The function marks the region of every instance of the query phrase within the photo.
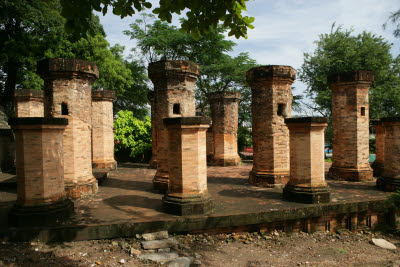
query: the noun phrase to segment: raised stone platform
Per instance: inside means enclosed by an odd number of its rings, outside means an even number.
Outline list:
[[[327,180],[331,190],[331,202],[324,204],[302,204],[282,200],[282,189],[274,188],[259,188],[248,185],[248,174],[253,165],[249,164],[233,167],[208,167],[208,189],[216,204],[214,213],[210,215],[183,217],[166,214],[162,210],[162,194],[152,193],[152,179],[156,170],[145,168],[139,168],[133,164],[125,164],[116,170],[111,172],[109,177],[99,188],[99,192],[91,198],[75,200],[75,215],[64,223],[48,228],[12,228],[7,225],[7,213],[15,202],[16,198],[15,189],[5,188],[0,188],[0,240],[19,240],[62,241],[126,237],[141,233],[167,229],[170,233],[201,232],[214,232],[267,231],[275,229],[289,231],[303,231],[347,229],[353,229],[367,226],[372,227],[385,220],[385,215],[382,209],[383,201],[390,193],[377,190],[374,181],[368,182],[351,182]]]

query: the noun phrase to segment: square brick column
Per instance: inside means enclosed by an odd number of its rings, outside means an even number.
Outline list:
[[[207,129],[206,136],[206,147],[207,159],[207,163],[211,163],[213,161],[214,147],[213,138],[213,134],[212,125]]]
[[[39,61],[37,69],[40,76],[44,81],[44,115],[47,117],[60,117],[68,119],[68,125],[64,133],[63,145],[64,149],[64,178],[67,196],[71,198],[78,198],[95,194],[98,188],[97,181],[92,172],[92,129],[92,84],[94,80],[98,78],[98,70],[95,64],[87,61],[75,59],[52,58]]]
[[[157,171],[153,180],[153,187],[154,191],[163,193],[167,191],[168,187],[168,133],[163,123],[164,118],[182,117],[195,116],[195,82],[199,74],[199,66],[191,62],[183,60],[167,60],[150,63],[148,69],[148,74],[154,85],[155,116],[154,120],[156,132],[157,156]]]
[[[148,100],[151,106],[151,121],[152,141],[152,156],[150,162],[150,167],[154,169],[158,168],[157,167],[157,138],[156,119],[156,105],[155,100],[154,91],[149,91],[147,97],[148,95]]]
[[[330,201],[330,191],[325,179],[325,167],[324,146],[325,140],[324,135],[324,131],[327,125],[327,119],[320,117],[305,117],[301,118],[290,118],[285,120],[290,132],[290,179],[283,191],[283,198],[290,201],[305,203],[325,203]]]
[[[15,91],[14,95],[15,105],[15,113],[16,117],[44,117],[43,94],[43,90],[23,89],[19,89]]]
[[[333,140],[333,162],[328,175],[330,179],[353,181],[365,181],[373,179],[373,173],[369,163],[369,108],[368,91],[374,79],[374,75],[372,71],[356,71],[352,72],[343,72],[328,78],[329,86],[332,92],[332,118]]]
[[[212,113],[213,128],[212,126],[214,150],[213,156],[212,165],[219,166],[237,166],[241,161],[239,154],[238,156],[237,141],[238,119],[238,106],[241,95],[237,92],[216,92],[210,95],[210,101]]]
[[[47,118],[33,117],[31,118],[16,118],[10,119],[10,124],[15,133],[16,141],[17,185],[17,202],[9,214],[9,223],[18,226],[32,225],[35,226],[50,225],[67,218],[73,213],[74,209],[73,203],[67,199],[64,186],[63,138],[63,133],[69,120],[61,118]]]
[[[376,153],[376,158],[374,162],[373,162],[371,166],[373,170],[373,175],[374,177],[378,177],[382,176],[384,167],[384,159],[385,139],[385,129],[382,122],[378,120],[374,120],[376,121],[372,121],[373,126],[375,130]]]
[[[108,90],[92,90],[92,165],[93,169],[106,169],[111,170],[116,169],[117,165],[114,156],[114,143],[113,120],[113,102],[115,98],[115,92]]]
[[[203,117],[183,117],[179,118],[167,118],[163,120],[168,130],[169,144],[168,157],[169,185],[167,194],[163,198],[163,205],[166,212],[181,216],[205,214],[209,213],[213,210],[214,206],[213,202],[208,192],[207,185],[206,139],[206,132],[209,127],[210,119]]]
[[[384,167],[382,177],[378,177],[377,182],[377,187],[383,190],[388,191],[395,191],[400,188],[400,128],[400,117],[389,117],[381,119],[385,132],[384,160]]]
[[[248,83],[251,87],[252,91],[252,127],[254,152],[253,157],[253,168],[249,176],[249,184],[255,186],[266,187],[283,186],[289,181],[289,132],[284,122],[285,118],[290,117],[292,101],[291,85],[295,79],[295,71],[291,66],[270,65],[250,69],[246,74]]]

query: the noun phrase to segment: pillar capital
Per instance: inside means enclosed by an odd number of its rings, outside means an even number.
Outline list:
[[[345,83],[367,83],[371,85],[374,80],[374,73],[373,71],[365,70],[356,70],[358,71],[354,71],[342,72],[334,74],[328,77],[328,84],[331,85]]]
[[[200,73],[199,70],[199,65],[189,61],[185,60],[163,60],[161,61],[153,62],[149,64],[148,69],[148,75],[150,79],[151,79],[153,83],[158,83],[164,80],[166,81],[170,79],[177,79],[181,78],[195,81],[198,77]]]
[[[50,58],[39,61],[37,65],[37,72],[42,79],[55,79],[64,77],[68,77],[68,78],[76,76],[96,80],[99,76],[98,67],[93,63],[88,61],[78,59],[60,58]]]
[[[14,93],[14,97],[16,101],[28,101],[32,100],[36,101],[43,102],[43,95],[44,95],[42,90],[28,89],[16,89]]]
[[[238,102],[241,98],[241,94],[238,92],[229,92],[223,91],[221,92],[215,92],[210,94],[210,102]]]
[[[163,119],[164,123],[167,127],[180,126],[196,126],[207,125],[207,128],[209,128],[211,121],[209,118],[205,117],[197,116],[193,116],[195,117],[181,117],[169,118],[165,118]]]
[[[92,101],[107,101],[111,102],[115,100],[115,91],[107,90],[92,90]]]
[[[267,65],[265,66],[255,67],[249,70],[246,74],[246,79],[248,83],[253,83],[267,81],[285,81],[289,83],[293,83],[295,79],[295,69],[290,66],[278,65]]]
[[[285,123],[288,128],[301,127],[326,127],[328,124],[327,118],[325,117],[299,117],[295,118],[287,118],[285,119]]]

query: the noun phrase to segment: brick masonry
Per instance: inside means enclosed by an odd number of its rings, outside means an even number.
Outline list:
[[[216,166],[236,166],[240,164],[241,160],[238,154],[237,141],[238,119],[238,109],[239,101],[241,96],[240,93],[234,92],[216,92],[210,95],[210,101],[212,113],[212,117],[213,125],[212,129],[213,135],[213,146],[214,150],[212,164]]]
[[[206,144],[207,158],[207,162],[211,162],[213,157],[214,152],[213,135],[212,125],[207,129],[206,136]]]
[[[158,168],[157,167],[157,131],[156,126],[157,128],[156,121],[156,108],[154,96],[154,91],[149,91],[148,95],[148,100],[151,106],[151,121],[152,141],[152,156],[150,162],[150,167],[154,169]]]
[[[386,118],[382,118],[381,121],[385,131],[384,159],[383,163],[384,167],[382,177],[378,177],[377,182],[377,186],[381,189],[387,191],[395,191],[400,188],[400,153],[399,155],[400,147],[400,117],[388,117]]]
[[[371,166],[373,170],[373,176],[375,177],[379,177],[383,174],[384,164],[384,159],[385,139],[385,129],[382,122],[378,120],[372,122],[373,126],[375,130],[376,153],[376,158],[372,165]]]
[[[113,101],[115,98],[115,92],[107,90],[92,90],[92,165],[93,169],[115,169],[117,164],[114,158],[114,143],[113,120]]]
[[[154,104],[155,108],[154,113],[154,120],[156,132],[155,136],[157,149],[157,171],[153,180],[154,191],[163,192],[167,191],[168,185],[168,133],[163,123],[164,118],[195,116],[195,82],[199,74],[199,66],[191,62],[183,60],[167,60],[150,63],[148,69],[148,74],[154,85]]]
[[[98,185],[96,180],[92,173],[92,144],[91,140],[92,130],[91,128],[92,120],[91,104],[92,100],[92,84],[94,80],[98,78],[98,70],[95,64],[87,61],[72,59],[53,58],[43,60],[38,63],[38,73],[44,81],[44,116],[49,117],[68,118],[68,125],[64,133],[63,145],[64,149],[64,176],[66,191],[67,195],[71,198],[78,198],[84,196],[90,196],[97,192]]]
[[[163,199],[164,208],[166,212],[178,215],[186,215],[205,214],[211,212],[213,208],[213,203],[208,192],[207,183],[206,139],[206,132],[209,127],[210,120],[204,117],[183,117],[179,118],[167,118],[163,120],[168,130],[168,138],[169,142],[168,157],[169,184],[167,193]]]
[[[324,142],[325,144],[324,132],[327,125],[327,119],[319,117],[307,117],[301,118],[286,119],[286,124],[290,132],[290,179],[283,191],[283,198],[292,201],[307,203],[324,203],[329,202],[329,189],[325,181],[324,154]]]
[[[332,179],[351,181],[360,181],[371,180],[373,177],[373,173],[369,163],[369,108],[368,91],[374,79],[374,75],[372,71],[356,71],[340,73],[328,78],[329,86],[332,92],[332,108],[333,148],[333,163],[328,175]]]
[[[43,91],[39,90],[27,89],[19,89],[15,91],[14,97],[15,101],[15,117],[44,117],[43,95]]]
[[[289,132],[283,120],[291,116],[291,108],[292,100],[291,85],[295,79],[295,70],[289,66],[273,65],[251,68],[247,73],[247,81],[252,90],[252,121],[253,143],[254,150],[253,159],[253,168],[249,176],[249,183],[255,186],[266,187],[283,186],[289,181]]]

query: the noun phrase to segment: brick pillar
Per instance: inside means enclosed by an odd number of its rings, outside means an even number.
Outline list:
[[[376,158],[375,160],[371,166],[373,170],[373,176],[375,177],[379,177],[383,174],[384,164],[384,158],[385,138],[385,129],[382,122],[378,120],[376,120],[372,122],[375,132],[376,153]]]
[[[378,177],[377,182],[377,187],[383,190],[388,191],[395,191],[400,188],[400,128],[400,117],[389,117],[381,119],[385,132],[384,160],[384,167],[382,177]]]
[[[52,58],[43,60],[38,63],[38,73],[44,81],[44,115],[51,117],[60,117],[68,119],[68,125],[64,133],[63,145],[64,147],[64,178],[67,195],[71,198],[77,198],[92,195],[97,192],[98,185],[96,180],[92,173],[92,162],[91,158],[92,154],[91,132],[92,116],[91,108],[92,98],[92,84],[94,80],[98,78],[98,70],[95,64],[87,61],[75,59]]]
[[[15,113],[16,117],[44,117],[43,96],[43,90],[23,89],[19,89],[15,91],[14,95],[15,103]]]
[[[328,175],[330,179],[353,181],[364,181],[373,179],[373,173],[369,163],[369,107],[368,94],[369,88],[373,81],[374,76],[372,71],[356,71],[340,73],[328,78],[329,86],[332,92],[332,109],[333,149],[333,162]]]
[[[253,68],[247,72],[247,81],[252,89],[252,127],[254,152],[253,157],[253,167],[249,177],[249,184],[256,186],[266,187],[281,186],[285,185],[289,179],[289,132],[284,122],[285,117],[290,117],[292,100],[291,85],[295,79],[295,71],[291,66],[271,65]]]
[[[156,120],[156,110],[157,104],[156,106],[155,100],[154,91],[149,91],[147,97],[148,95],[148,100],[151,106],[151,121],[152,141],[152,156],[150,162],[150,167],[156,170],[157,166],[157,139]]]
[[[92,145],[92,168],[95,169],[106,169],[111,170],[116,169],[117,165],[114,156],[114,143],[113,120],[113,102],[115,98],[115,92],[107,90],[92,90]]]
[[[213,160],[214,149],[213,136],[213,132],[212,125],[207,129],[206,136],[206,147],[207,159],[207,163],[211,163]]]
[[[166,60],[150,63],[148,69],[148,74],[154,85],[154,100],[156,104],[154,123],[156,124],[157,156],[157,171],[153,181],[153,189],[157,192],[165,192],[168,188],[168,133],[163,123],[163,118],[195,116],[195,82],[199,74],[199,66],[191,62],[183,60]]]
[[[35,117],[33,118],[16,118],[10,119],[10,124],[15,133],[16,141],[17,185],[17,202],[9,214],[9,223],[17,226],[32,225],[37,226],[50,225],[67,218],[72,214],[74,210],[73,203],[67,199],[64,186],[63,138],[63,133],[69,120],[61,118],[45,118]]]
[[[216,92],[210,95],[210,101],[212,113],[212,117],[213,125],[212,129],[213,133],[214,151],[213,156],[212,165],[219,166],[237,166],[241,161],[239,154],[238,156],[237,141],[238,119],[238,106],[241,95],[236,92]]]
[[[290,132],[290,179],[283,191],[283,198],[290,201],[305,203],[324,203],[329,202],[330,196],[330,191],[325,179],[325,170],[324,166],[325,162],[324,151],[324,131],[327,125],[327,119],[320,117],[304,117],[302,118],[290,118],[285,120],[287,126]]]
[[[163,198],[163,205],[166,212],[181,216],[190,215],[206,214],[211,212],[215,206],[208,192],[207,185],[206,139],[206,132],[209,127],[210,120],[205,117],[182,117],[180,118],[167,118],[163,120],[168,130],[169,149],[168,154],[169,186],[167,194]]]

